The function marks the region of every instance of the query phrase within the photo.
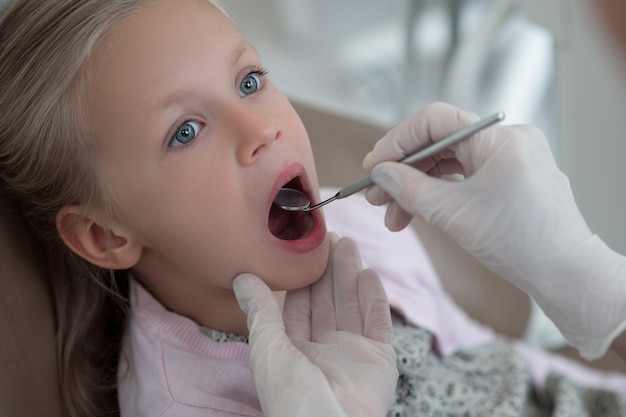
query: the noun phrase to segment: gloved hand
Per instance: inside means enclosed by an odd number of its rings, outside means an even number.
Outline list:
[[[587,359],[599,358],[606,352],[612,340],[626,328],[626,258],[612,251],[590,230],[577,207],[567,177],[558,169],[543,133],[529,126],[494,126],[478,133],[447,151],[421,163],[416,169],[399,163],[382,161],[397,160],[476,121],[476,116],[442,103],[437,103],[427,107],[393,129],[380,140],[364,160],[364,167],[377,185],[368,190],[366,197],[373,204],[380,205],[392,200],[385,221],[390,230],[398,230],[408,225],[412,215],[418,215],[444,231],[486,266],[532,296],[570,342]],[[452,173],[463,173],[464,178],[437,178]]]
[[[384,416],[394,400],[398,374],[395,353],[391,345],[392,335],[390,312],[386,296],[377,275],[371,270],[363,270],[356,245],[351,239],[333,239],[327,268],[322,278],[312,285],[287,294],[282,317],[274,295],[262,280],[251,274],[241,274],[232,282],[241,308],[248,316],[251,352],[250,359],[261,404],[265,415],[273,417],[286,416]]]

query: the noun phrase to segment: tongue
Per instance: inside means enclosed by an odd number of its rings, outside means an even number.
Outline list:
[[[282,209],[275,205],[272,205],[270,212],[268,223],[269,231],[275,236],[279,235],[286,229],[289,224],[290,219],[290,215],[287,211]]]

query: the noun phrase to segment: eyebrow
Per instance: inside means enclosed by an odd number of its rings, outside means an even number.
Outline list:
[[[157,118],[159,113],[173,106],[184,99],[187,93],[185,89],[173,92],[173,93],[163,97],[156,105],[151,112],[152,117]],[[258,57],[258,51],[250,44],[244,40],[233,48],[228,59],[231,66],[235,66],[240,59],[247,53],[252,52]]]
[[[244,40],[236,47],[235,47],[231,53],[231,64],[236,64],[246,52],[252,52],[258,56],[258,51],[250,44]]]

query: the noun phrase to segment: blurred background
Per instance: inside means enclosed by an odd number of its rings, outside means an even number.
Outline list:
[[[558,163],[570,177],[577,201],[591,228],[616,250],[626,254],[626,223],[623,219],[626,202],[626,189],[622,182],[626,169],[622,159],[626,152],[626,60],[617,56],[611,39],[607,37],[589,1],[578,0],[223,0],[253,45],[258,49],[273,80],[292,100],[341,116],[359,120],[387,129],[432,100],[444,100],[484,116],[499,110],[507,112],[506,124],[529,123],[538,125],[546,132]]]

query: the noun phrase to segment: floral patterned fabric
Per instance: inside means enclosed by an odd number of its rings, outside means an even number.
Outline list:
[[[613,392],[579,387],[563,376],[551,374],[545,383],[545,389],[538,393],[534,387],[526,363],[516,352],[507,340],[500,339],[482,346],[457,352],[453,355],[443,358],[434,352],[432,335],[425,331],[411,326],[396,323],[394,327],[395,337],[394,345],[398,358],[399,378],[395,403],[389,412],[387,417],[430,416],[444,417],[461,416],[519,416],[542,417],[626,416],[626,398]]]

